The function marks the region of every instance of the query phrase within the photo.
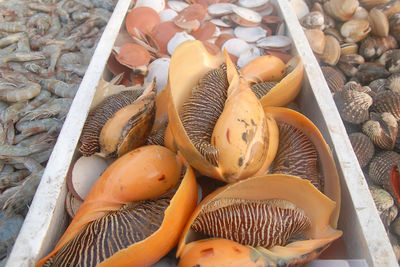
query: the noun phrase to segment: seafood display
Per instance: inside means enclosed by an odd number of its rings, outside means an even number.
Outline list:
[[[218,262],[218,266],[231,266],[232,261],[250,266],[305,264],[316,258],[334,241],[341,237],[343,231],[337,230],[341,199],[338,174],[330,149],[316,126],[301,113],[285,106],[294,102],[302,87],[304,68],[302,58],[291,54],[291,39],[286,36],[284,22],[277,15],[277,7],[268,1],[238,1],[233,3],[166,1],[137,1],[128,12],[107,62],[107,73],[99,83],[76,149],[77,159],[71,166],[67,179],[68,193],[65,200],[65,208],[72,221],[51,252],[37,261],[36,266],[149,266],[155,263],[184,266],[208,266]],[[87,173],[89,168],[99,168],[94,172]]]
[[[300,5],[292,3],[311,47],[320,64],[338,110],[346,128],[349,138],[361,167],[369,184],[371,193],[398,260],[400,259],[400,236],[396,230],[398,219],[399,198],[398,167],[400,158],[398,144],[399,135],[398,126],[400,104],[398,87],[399,83],[398,53],[400,40],[397,30],[399,26],[398,17],[400,13],[400,2],[395,0],[374,1],[356,0],[347,1],[337,0],[327,1],[307,1]]]
[[[1,201],[0,246],[2,265],[6,261],[29,207],[71,104],[99,39],[113,11],[117,0],[91,1],[37,1],[12,0],[0,2],[0,141],[0,167]]]

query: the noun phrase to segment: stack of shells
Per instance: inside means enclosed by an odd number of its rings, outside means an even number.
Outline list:
[[[120,83],[128,86],[142,84],[150,81],[156,77],[158,91],[162,90],[166,84],[168,69],[171,55],[178,45],[187,40],[201,40],[211,54],[215,54],[220,51],[226,49],[234,62],[240,68],[253,59],[266,54],[270,54],[279,57],[286,63],[290,57],[291,39],[285,35],[285,25],[282,18],[278,16],[276,6],[268,0],[250,1],[246,0],[230,1],[184,1],[150,0],[137,0],[132,8],[127,14],[125,23],[114,45],[113,52],[108,62],[108,69],[115,75],[124,72],[124,77]]]
[[[310,45],[321,66],[322,71],[328,84],[339,112],[344,123],[355,153],[367,179],[372,195],[398,259],[400,259],[400,218],[398,214],[399,202],[390,181],[390,173],[393,166],[400,166],[400,136],[399,132],[400,106],[400,1],[396,0],[380,0],[376,1],[366,0],[332,0],[328,1],[292,2]]]
[[[0,2],[0,193],[0,265],[4,264],[16,238],[35,192],[73,99],[92,56],[97,43],[113,11],[117,0],[53,1],[40,1],[10,0]]]

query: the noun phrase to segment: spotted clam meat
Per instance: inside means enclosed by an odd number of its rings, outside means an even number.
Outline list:
[[[282,246],[286,245],[290,238],[295,235],[299,235],[310,227],[311,223],[310,219],[298,208],[292,203],[286,200],[276,199],[261,201],[252,201],[237,199],[219,199],[208,205],[198,216],[192,224],[192,228],[196,231],[212,237],[217,237],[224,238],[235,241],[243,245],[258,246],[269,248],[277,245]],[[258,225],[259,221],[263,223]]]

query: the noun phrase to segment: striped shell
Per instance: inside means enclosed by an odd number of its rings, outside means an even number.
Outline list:
[[[304,179],[310,180],[313,185],[319,190],[323,192],[323,180],[319,177],[318,162],[318,154],[313,144],[307,136],[299,129],[286,123],[278,122],[279,134],[279,144],[277,153],[272,165],[272,173],[284,173],[300,177]]]
[[[368,85],[371,89],[373,91],[377,94],[378,93],[385,90],[386,88],[386,79],[382,78],[381,79],[377,79],[373,81]]]
[[[100,151],[99,140],[100,134],[103,127],[106,123],[116,112],[124,107],[129,105],[133,103],[143,92],[142,90],[136,90],[132,91],[124,91],[118,94],[114,95],[108,97],[93,110],[90,112],[84,125],[80,139],[81,145],[78,150],[85,156],[89,156],[95,153]]]
[[[385,67],[376,63],[370,62],[365,62],[358,67],[358,71],[356,75],[357,80],[362,84],[368,84],[374,80],[388,77],[390,74],[389,70],[388,72]]]
[[[311,222],[301,209],[297,208],[294,204],[288,201],[279,199],[251,201],[239,199],[220,199],[211,202],[200,212],[194,221],[192,227],[196,232],[200,232],[211,237],[215,237],[224,238],[235,241],[243,245],[249,245],[255,247],[260,246],[268,248],[278,245],[284,247],[293,235],[299,236],[310,227]],[[259,225],[258,222],[264,222]]]
[[[369,186],[370,191],[378,211],[382,221],[385,227],[388,228],[394,219],[397,217],[398,211],[393,198],[390,194],[390,193],[383,189],[375,186]]]
[[[372,181],[376,184],[384,186],[384,188],[389,186],[390,182],[389,180],[391,168],[395,165],[400,165],[400,154],[393,151],[383,151],[376,154],[373,158],[370,163],[369,170],[368,174]]]
[[[389,89],[394,92],[400,93],[400,73],[393,73],[395,74],[391,74],[386,80],[386,82],[385,86]]]
[[[364,134],[359,132],[357,132],[349,134],[349,138],[356,156],[361,167],[362,168],[363,168],[369,163],[372,158],[374,154],[375,150],[374,146],[370,138]]]
[[[344,121],[351,123],[358,124],[368,120],[369,116],[368,108],[372,105],[372,98],[368,94],[354,90],[342,90],[334,94],[334,100],[341,116]]]
[[[381,113],[385,112],[389,112],[397,119],[395,120],[400,120],[400,93],[394,92],[389,90],[385,90],[384,92],[378,93],[374,99],[373,109],[378,112]]]
[[[393,150],[395,143],[398,130],[398,126],[397,121],[394,116],[390,113],[386,112],[379,114],[370,112],[371,119],[364,123],[362,127],[363,131],[373,142],[376,146],[382,149],[387,150]]]
[[[277,82],[259,82],[261,83],[257,83],[251,86],[251,89],[257,97],[259,99],[260,99],[268,93],[273,88],[279,83]]]
[[[336,68],[329,66],[321,66],[321,69],[329,87],[332,93],[342,90],[343,87],[346,81],[346,78],[342,71],[341,71],[337,68]]]

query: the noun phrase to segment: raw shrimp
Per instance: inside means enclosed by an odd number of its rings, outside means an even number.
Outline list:
[[[3,21],[1,22],[0,23],[0,31],[10,32],[12,33],[19,32],[23,32],[27,30],[27,29],[23,22],[19,21],[15,22],[7,22]]]
[[[51,5],[39,3],[28,3],[28,7],[33,10],[37,11],[46,12],[44,13],[49,13],[55,10],[56,7]]]
[[[72,72],[82,77],[83,77],[86,71],[87,66],[79,64],[66,64],[64,65],[63,66],[64,70]]]
[[[81,64],[83,56],[82,53],[78,52],[71,52],[69,53],[65,53],[61,55],[57,63],[58,66],[61,66],[65,64]]]
[[[21,88],[12,88],[1,90],[0,91],[0,100],[10,102],[16,102],[23,101],[31,99],[35,97],[39,94],[41,90],[41,86],[37,83],[29,82],[30,83],[25,83],[23,87]]]
[[[29,147],[14,145],[4,145],[0,146],[0,159],[5,159],[11,157],[19,157],[28,156],[34,153],[40,152],[48,149],[52,148],[53,144],[51,143],[41,143],[39,144],[35,144]]]
[[[6,189],[10,187],[17,186],[19,183],[21,181],[29,175],[31,173],[27,170],[20,170],[9,174],[0,176],[0,191],[4,191]]]
[[[34,144],[39,144],[43,142],[54,142],[56,138],[54,137],[58,136],[58,134],[61,129],[62,125],[57,125],[52,128],[49,129],[48,132],[43,132],[35,134],[30,132],[22,133],[16,136],[15,139],[15,144],[22,146],[26,146],[26,147],[30,146]]]
[[[5,63],[12,61],[16,61],[21,62],[37,60],[45,59],[46,58],[44,54],[41,52],[15,52],[8,55],[9,56],[4,56],[1,60]]]
[[[52,118],[48,118],[44,119],[36,120],[32,121],[28,121],[18,122],[16,125],[16,129],[19,131],[23,133],[27,133],[36,134],[42,132],[48,131],[53,128],[56,127],[61,128],[62,124],[64,123],[60,121],[60,120]]]
[[[16,215],[6,216],[3,211],[0,214],[0,258],[6,257],[10,250],[11,250],[12,246],[16,239],[24,220],[24,218],[20,215],[14,214]]]
[[[54,79],[44,79],[39,82],[42,86],[42,88],[46,89],[57,95],[57,96],[70,98],[74,98],[75,95],[79,87],[79,85],[75,84],[68,84],[62,81],[61,81]]]
[[[72,99],[66,98],[58,98],[50,101],[39,107],[35,110],[27,112],[25,114],[23,118],[21,118],[21,121],[31,120],[38,119],[47,118],[58,115],[56,116],[60,119],[64,119],[69,110],[69,108],[72,102]]]
[[[31,158],[33,158],[39,163],[43,163],[47,161],[48,161],[49,158],[52,152],[52,150],[47,150],[42,152],[36,153],[31,155]],[[27,167],[20,163],[15,163],[14,166],[17,169],[23,169]]]
[[[18,41],[23,35],[23,33],[13,33],[15,34],[10,34],[5,37],[1,39],[0,40],[0,48],[3,48],[11,44],[18,42]]]

